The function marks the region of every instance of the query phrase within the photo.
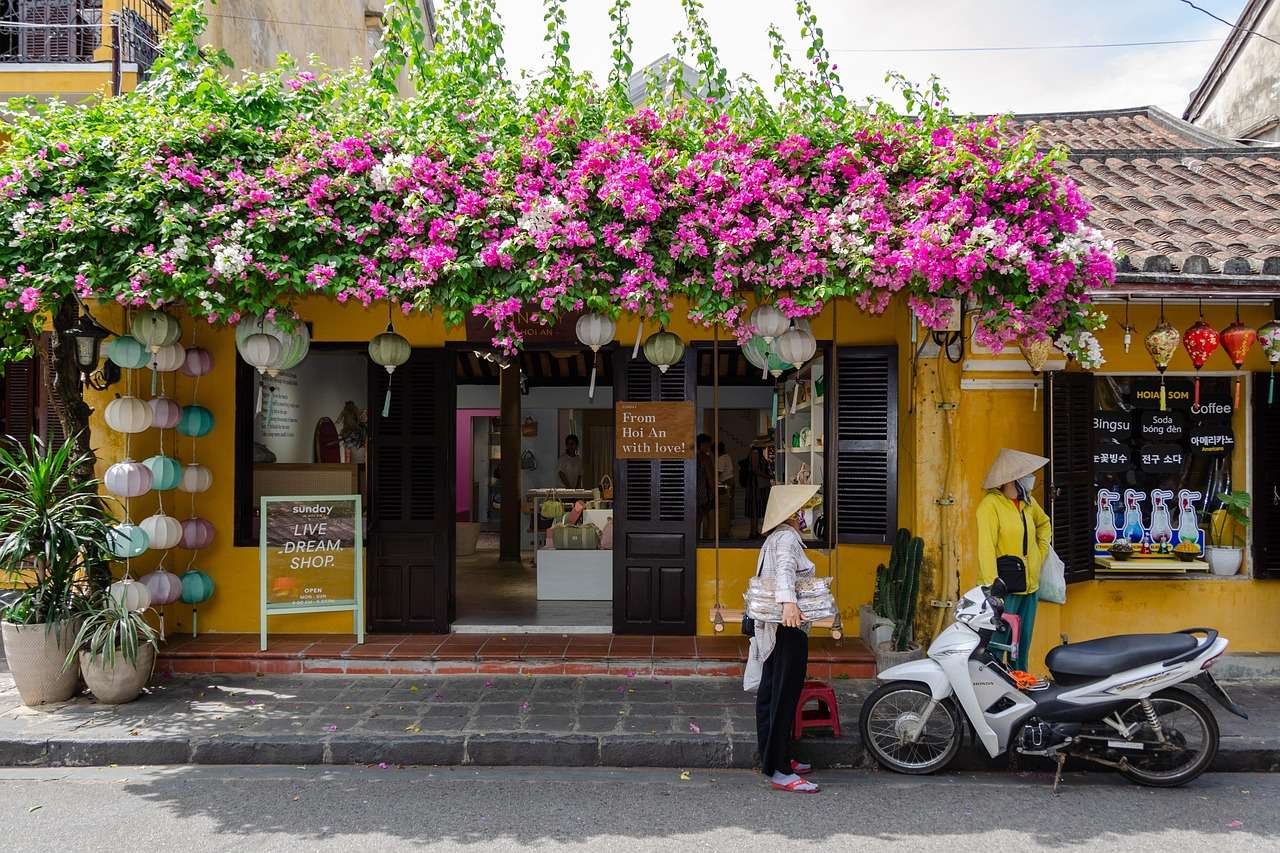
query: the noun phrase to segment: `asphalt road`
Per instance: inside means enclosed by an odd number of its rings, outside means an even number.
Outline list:
[[[563,850],[620,851],[663,850],[814,850],[983,851],[1060,848],[1127,851],[1280,850],[1280,775],[1215,774],[1181,790],[1157,791],[1136,788],[1110,775],[1073,775],[1055,796],[1045,775],[958,774],[918,780],[857,771],[823,773],[824,793],[814,797],[769,792],[759,776],[746,771],[692,772],[683,780],[679,770],[382,769],[375,767],[230,767],[0,769],[0,818],[8,849],[17,851],[122,850],[144,843],[151,850],[212,851]]]

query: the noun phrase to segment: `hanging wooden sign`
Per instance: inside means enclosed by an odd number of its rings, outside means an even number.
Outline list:
[[[671,402],[616,402],[615,407],[615,441],[616,457],[620,459],[692,459],[695,454],[695,410],[693,401]]]

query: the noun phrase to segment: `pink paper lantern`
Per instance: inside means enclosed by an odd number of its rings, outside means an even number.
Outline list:
[[[177,426],[181,418],[181,407],[171,398],[164,396],[151,398],[148,402],[153,414],[153,427],[160,429],[171,429]]]
[[[179,371],[190,377],[199,377],[207,374],[213,369],[213,355],[206,349],[199,347],[193,347],[186,350],[185,360]]]
[[[201,517],[193,517],[182,521],[181,547],[190,550],[198,550],[208,547],[213,541],[215,529],[211,522]]]
[[[151,605],[156,606],[166,605],[179,601],[182,591],[182,582],[178,576],[160,567],[155,571],[143,576],[139,580],[151,594]]]
[[[152,489],[153,478],[150,469],[141,463],[130,460],[125,460],[110,466],[104,474],[103,481],[106,488],[111,494],[126,498],[140,497]]]

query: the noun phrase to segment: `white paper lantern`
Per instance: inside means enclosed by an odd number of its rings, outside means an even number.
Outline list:
[[[179,369],[183,374],[192,377],[199,377],[207,374],[213,369],[213,357],[209,351],[199,346],[186,349],[183,366]]]
[[[766,343],[772,344],[774,339],[785,333],[791,326],[790,320],[775,306],[766,304],[757,307],[750,316],[750,322],[765,339]]]
[[[601,347],[610,343],[615,339],[616,325],[614,321],[606,315],[593,313],[582,315],[577,321],[575,327],[576,336],[583,345],[588,347],[594,352],[598,352]]]
[[[151,408],[141,399],[131,396],[123,396],[112,400],[105,409],[104,418],[108,426],[117,432],[135,434],[143,432],[151,427],[153,422],[153,414]]]
[[[151,605],[151,595],[146,585],[142,583],[128,578],[110,584],[108,591],[109,596],[118,603],[122,603],[129,611],[136,611],[145,609]]]
[[[182,593],[182,582],[178,576],[168,571],[162,566],[155,571],[145,575],[138,579],[141,584],[145,586],[150,595],[151,606],[161,606],[171,604],[179,600]]]
[[[163,311],[153,310],[145,310],[134,315],[131,325],[132,336],[153,352],[159,348],[177,342],[181,336],[181,327],[176,319]]]
[[[271,370],[277,370],[283,355],[283,348],[280,340],[268,334],[259,332],[249,335],[239,349],[241,355],[247,363],[254,367],[261,373]]]
[[[286,330],[282,325],[264,317],[250,316],[241,320],[236,326],[236,340],[238,349],[244,356],[244,345],[249,337],[258,333],[270,335],[280,342],[282,350],[277,363],[265,369],[269,373],[291,369],[304,360],[309,352],[310,338],[309,328],[300,320],[296,320],[291,328]]]
[[[774,343],[774,347],[781,359],[799,369],[815,355],[817,347],[816,339],[810,331],[797,328],[792,328],[777,338]]]
[[[149,537],[149,549],[154,550],[167,550],[177,546],[181,541],[183,533],[182,524],[175,518],[163,513],[158,513],[142,520],[140,525]]]
[[[105,486],[110,493],[120,497],[131,498],[140,496],[147,493],[152,488],[152,473],[144,464],[130,460],[124,460],[109,467],[104,475],[103,481]]]
[[[151,398],[148,403],[153,415],[152,425],[159,429],[172,429],[177,425],[181,417],[181,408],[174,399],[164,396]]]
[[[181,479],[178,487],[179,491],[195,494],[205,492],[211,487],[213,478],[211,471],[208,467],[198,463],[193,463],[184,467]]]
[[[181,523],[182,532],[180,542],[181,547],[188,550],[198,550],[208,547],[214,539],[215,531],[213,524],[206,519],[198,517],[193,517],[185,520]]]
[[[159,372],[172,372],[178,370],[185,363],[186,350],[181,344],[172,343],[158,347],[153,353],[150,367]]]

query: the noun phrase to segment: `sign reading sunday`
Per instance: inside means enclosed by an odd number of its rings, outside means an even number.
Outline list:
[[[352,611],[358,641],[363,643],[362,572],[363,528],[361,498],[358,494],[332,496],[264,496],[261,500],[260,557],[261,579],[260,646],[267,649],[267,617],[271,615],[316,612]]]

